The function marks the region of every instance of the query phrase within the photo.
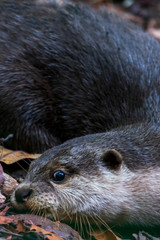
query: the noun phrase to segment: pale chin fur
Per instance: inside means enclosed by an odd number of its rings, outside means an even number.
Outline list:
[[[150,169],[142,171],[131,172],[123,163],[121,167],[115,174],[109,170],[107,172],[101,169],[101,177],[94,176],[90,179],[83,176],[72,177],[67,183],[61,184],[56,184],[51,182],[54,188],[52,193],[45,192],[41,193],[38,192],[36,183],[21,183],[18,188],[31,186],[35,189],[34,194],[25,204],[17,204],[13,193],[11,200],[15,208],[20,209],[27,208],[41,210],[52,215],[54,219],[58,218],[58,220],[64,219],[64,218],[69,216],[71,218],[76,214],[81,216],[95,219],[100,218],[105,222],[109,224],[116,223],[117,225],[122,224],[142,225],[144,226],[158,224],[160,223],[160,208],[159,210],[160,194],[157,195],[160,189],[160,169]]]

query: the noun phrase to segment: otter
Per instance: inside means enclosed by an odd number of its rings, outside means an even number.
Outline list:
[[[20,149],[28,152],[39,153],[73,138],[91,134],[105,132],[126,125],[147,122],[158,122],[159,118],[160,74],[160,47],[159,42],[133,24],[117,17],[104,9],[96,10],[79,3],[48,1],[37,1],[1,0],[0,5],[0,129],[0,137],[5,137],[13,133],[13,137],[4,143],[5,148]]]
[[[28,173],[23,183],[21,183],[12,195],[11,200],[14,207],[20,210],[25,209],[33,210],[38,212],[41,210],[47,215],[51,215],[55,219],[66,221],[70,218],[71,220],[78,219],[82,219],[86,224],[98,221],[102,223],[107,223],[111,227],[120,226],[118,227],[129,226],[154,227],[160,225],[160,163],[159,159],[160,153],[160,128],[155,124],[137,124],[135,125],[122,127],[104,133],[100,133],[84,136],[70,140],[45,152],[42,156],[31,163]]]
[[[127,225],[155,226],[160,224],[160,161],[160,129],[159,125],[160,87],[160,57],[159,52],[160,46],[157,41],[134,25],[112,15],[105,10],[94,10],[79,3],[62,2],[59,4],[52,2],[48,5],[41,3],[8,2],[2,1],[3,10],[0,15],[1,21],[1,53],[0,60],[0,107],[1,111],[0,120],[1,126],[0,133],[13,133],[15,137],[6,143],[13,148],[21,148],[30,152],[42,151],[54,145],[38,159],[31,163],[29,170],[24,182],[20,184],[11,197],[12,205],[18,209],[40,210],[56,219],[67,220],[68,216],[72,219],[78,218],[83,219],[85,223],[99,220],[103,223],[122,226]],[[5,21],[6,13],[12,18]]]

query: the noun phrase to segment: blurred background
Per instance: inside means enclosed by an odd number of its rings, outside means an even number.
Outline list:
[[[106,7],[111,11],[112,11],[118,15],[135,23],[139,25],[145,30],[147,31],[160,41],[160,0],[81,0],[79,1],[84,2],[90,5],[95,8],[100,8],[104,6],[108,6]]]

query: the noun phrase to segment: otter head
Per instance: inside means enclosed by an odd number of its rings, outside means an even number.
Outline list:
[[[11,200],[14,206],[18,209],[42,210],[46,213],[50,213],[54,218],[63,219],[69,216],[79,215],[88,217],[88,216],[92,217],[102,215],[102,209],[106,211],[106,214],[110,215],[113,211],[115,207],[113,203],[119,183],[118,175],[121,173],[122,157],[120,153],[113,149],[103,150],[101,148],[97,149],[93,148],[91,145],[85,144],[80,145],[68,146],[63,147],[63,145],[59,146],[47,151],[38,159],[31,164],[26,178],[22,184],[20,184],[12,196]]]
[[[142,171],[133,171],[126,166],[125,161],[122,157],[124,154],[114,149],[110,149],[103,145],[93,141],[88,142],[86,137],[86,141],[74,140],[56,147],[46,152],[38,159],[33,162],[23,183],[19,185],[13,194],[11,199],[13,206],[19,209],[28,209],[36,211],[42,211],[45,215],[49,214],[56,220],[74,220],[80,218],[87,223],[97,221],[116,224],[131,223],[142,223],[150,222],[152,216],[147,214],[152,200],[155,207],[157,200],[153,200],[153,190],[156,192],[152,185],[158,175],[149,173]],[[158,212],[152,209],[153,219]]]

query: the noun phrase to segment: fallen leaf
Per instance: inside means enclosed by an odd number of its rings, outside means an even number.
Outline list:
[[[98,230],[94,232],[92,232],[92,234],[95,238],[97,240],[121,240],[121,238],[117,237],[111,230],[107,230],[106,232]]]
[[[54,233],[55,235],[61,239],[79,240],[83,240],[78,233],[69,226],[66,224],[58,222],[54,222],[49,219],[45,218],[41,217],[43,216],[38,216],[31,214],[17,214],[15,215],[11,215],[11,217],[17,220],[20,220],[24,222],[25,224],[30,225],[36,225],[40,226],[40,227],[48,232]]]
[[[44,229],[40,227],[35,225],[31,225],[30,231],[36,231],[37,233],[41,233],[46,236],[48,236],[46,237],[50,240],[63,240],[63,238],[56,236],[56,234],[49,232]]]
[[[6,206],[3,211],[0,212],[0,216],[5,216],[6,213],[10,207]]]
[[[6,224],[16,222],[18,222],[16,219],[4,216],[0,216],[0,224]]]
[[[18,233],[21,232],[26,232],[26,229],[22,221],[18,221],[18,224],[16,229]]]
[[[20,160],[28,158],[32,159],[36,159],[36,158],[40,157],[41,154],[31,154],[21,151],[14,151],[4,148],[1,145],[0,150],[0,162],[3,162],[7,164],[12,164]]]

